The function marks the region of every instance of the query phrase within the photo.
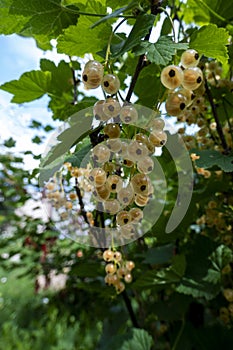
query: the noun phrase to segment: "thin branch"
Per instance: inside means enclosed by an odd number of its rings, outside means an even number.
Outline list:
[[[78,183],[78,180],[79,179],[75,178],[75,186],[74,186],[79,202],[81,215],[82,215],[86,223],[89,225],[89,220],[88,222],[87,214],[85,210],[84,204],[82,196]]]
[[[79,80],[76,79],[75,70],[72,66],[71,69],[72,73],[73,87],[74,87],[73,90],[73,104],[76,105],[78,101],[77,100],[78,96],[77,92],[77,88],[79,83]],[[71,57],[69,57],[70,59],[71,62]]]
[[[142,54],[139,58],[134,74],[131,81],[127,95],[125,100],[129,103],[132,96],[138,77],[141,71],[146,65],[146,58],[144,54]],[[156,15],[160,13],[161,11],[161,9],[160,8],[163,2],[164,1],[154,1],[152,0],[151,3],[151,14]],[[152,30],[153,27],[151,27],[148,33],[145,37],[144,40],[147,41],[149,40]]]
[[[222,146],[226,154],[229,150],[223,131],[218,115],[216,105],[215,105],[211,91],[209,88],[206,78],[205,80],[205,85],[206,93],[210,103],[214,119],[215,119],[216,124],[216,128],[221,141]]]
[[[125,303],[127,309],[131,320],[134,327],[136,328],[140,328],[140,327],[137,320],[136,316],[132,307],[130,299],[126,291],[124,290],[121,294]]]

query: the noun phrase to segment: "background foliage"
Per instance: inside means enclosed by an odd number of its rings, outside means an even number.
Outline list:
[[[22,104],[38,99],[45,95],[49,97],[48,108],[53,112],[53,119],[62,122],[75,113],[94,104],[97,100],[96,96],[87,97],[81,86],[80,79],[84,56],[88,54],[101,62],[105,59],[108,49],[111,68],[120,77],[122,97],[126,97],[139,60],[145,53],[148,62],[139,73],[133,88],[136,102],[155,109],[166,101],[166,91],[159,81],[162,67],[179,61],[180,53],[189,47],[197,50],[202,56],[202,64],[216,62],[221,69],[221,84],[212,76],[207,79],[205,97],[206,109],[201,116],[208,130],[207,143],[200,138],[200,120],[194,117],[193,128],[188,127],[189,122],[171,119],[176,124],[190,152],[201,157],[193,163],[194,175],[194,191],[188,211],[179,226],[170,234],[163,233],[176,199],[177,189],[177,177],[173,161],[165,148],[159,160],[165,174],[169,189],[163,214],[144,238],[124,247],[124,254],[135,263],[134,280],[122,294],[118,295],[104,283],[104,266],[101,259],[102,252],[60,237],[53,224],[17,211],[31,198],[40,204],[40,191],[38,187],[38,168],[30,172],[24,169],[24,155],[10,151],[16,145],[12,138],[1,142],[0,248],[1,254],[0,317],[1,333],[0,348],[5,350],[18,349],[109,349],[126,350],[173,349],[229,349],[233,341],[232,326],[233,322],[232,235],[233,208],[232,177],[233,168],[232,139],[233,112],[232,57],[233,9],[231,2],[203,0],[132,1],[64,0],[1,0],[0,5],[0,33],[6,35],[15,34],[34,38],[39,48],[46,50],[52,49],[51,39],[56,39],[58,52],[66,54],[68,58],[57,65],[47,59],[41,59],[40,70],[25,72],[19,79],[4,83],[0,88],[12,94],[12,103]],[[34,120],[31,125],[35,130],[34,143],[42,143],[39,130],[48,133],[53,129],[48,120],[42,124]],[[55,272],[66,278],[62,287],[52,286],[51,274]],[[148,37],[153,26],[160,34],[156,42]],[[128,26],[119,26],[117,33],[111,28],[123,19]],[[44,275],[44,288],[39,288],[39,278]],[[50,161],[66,151],[60,150]],[[214,132],[210,127],[217,123]],[[169,122],[171,117],[163,115]]]

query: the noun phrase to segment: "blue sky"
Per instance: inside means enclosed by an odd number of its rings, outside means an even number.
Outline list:
[[[28,127],[32,118],[41,122],[45,125],[52,122],[51,114],[47,108],[48,98],[46,97],[32,102],[19,105],[11,103],[12,95],[0,89],[0,119],[1,123],[0,132],[0,141],[13,137],[17,142],[15,150],[19,152],[28,150],[28,149],[32,150],[37,154],[43,152],[45,145],[36,145],[31,142],[31,139],[36,132]],[[0,42],[1,51],[0,60],[0,85],[11,80],[18,79],[24,72],[39,68],[39,62],[42,57],[50,59],[56,63],[65,56],[59,55],[54,51],[50,51],[44,52],[36,47],[34,39],[25,38],[15,35],[6,36],[0,35]],[[38,165],[38,162],[33,161],[31,157],[27,156],[25,159],[25,164],[27,168],[32,168]],[[59,124],[53,122],[55,126]]]

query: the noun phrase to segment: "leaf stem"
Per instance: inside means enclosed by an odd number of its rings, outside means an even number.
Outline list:
[[[225,153],[228,153],[229,149],[223,131],[219,118],[217,111],[216,105],[215,105],[211,91],[209,88],[206,78],[205,81],[205,86],[206,92],[208,99],[209,100],[213,115],[214,118],[216,123],[216,128],[221,141],[221,143]]]
[[[89,220],[88,222],[87,214],[85,210],[84,204],[82,196],[78,183],[78,179],[76,177],[75,180],[75,186],[74,186],[79,202],[81,214],[83,217],[86,223],[89,225]]]
[[[176,349],[181,337],[184,330],[185,322],[184,317],[183,316],[182,321],[181,327],[180,329],[173,345],[171,350],[176,350]]]
[[[96,17],[106,17],[106,14],[101,14],[89,12],[81,11],[72,9],[65,6],[62,6],[62,8],[66,10],[68,12],[74,13],[74,14],[87,16]],[[131,18],[135,18],[135,16],[133,15],[116,15],[115,18],[123,18],[127,19]]]

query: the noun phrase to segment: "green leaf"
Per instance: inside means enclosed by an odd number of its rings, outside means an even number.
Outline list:
[[[24,0],[13,0],[10,9],[9,13],[12,15],[21,15],[29,19],[28,20],[23,29],[33,34],[44,34],[50,36],[57,36],[61,33],[63,29],[77,22],[78,13],[69,12],[65,7],[61,6],[61,0],[29,0],[25,2]]]
[[[123,40],[121,46],[119,49],[113,56],[115,58],[120,56],[126,52],[131,50],[131,49],[139,44],[144,37],[148,34],[151,27],[153,27],[153,24],[155,20],[155,16],[150,14],[144,14],[139,16],[138,16],[134,25],[128,37],[124,42]]]
[[[162,85],[160,79],[160,75],[158,70],[158,66],[154,65],[155,64],[150,64],[150,65],[144,68],[138,78],[134,91],[136,95],[137,95],[139,99],[138,99],[137,103],[148,107],[151,108],[157,104],[159,99],[163,94],[165,90],[165,89]]]
[[[177,255],[173,257],[172,264],[170,267],[162,269],[158,271],[150,271],[143,274],[133,285],[137,288],[149,288],[163,286],[167,284],[176,283],[180,281],[185,271],[186,265],[186,263],[185,256],[181,254],[182,255]]]
[[[50,92],[59,96],[62,96],[64,93],[70,91],[71,93],[73,88],[72,81],[72,72],[70,67],[68,63],[63,60],[59,62],[58,66],[57,66],[51,61],[47,59],[41,59],[40,62],[40,67],[42,71],[47,71],[51,72],[51,77]]]
[[[214,166],[217,166],[221,169],[226,172],[232,172],[233,170],[233,155],[225,155],[217,151],[213,150],[204,150],[200,151],[195,149],[195,153],[200,157],[199,159],[195,161],[196,165],[199,167],[206,169],[210,168]]]
[[[55,161],[62,156],[64,157],[67,152],[69,152],[70,148],[81,140],[86,136],[87,136],[90,131],[92,120],[92,116],[90,112],[92,112],[92,108],[88,108],[77,113],[70,117],[69,122],[72,125],[67,129],[66,129],[61,133],[56,138],[59,143],[53,146],[41,163],[41,167],[46,167],[51,163]]]
[[[89,161],[89,158],[85,160],[85,156],[89,153],[92,148],[92,145],[90,144],[88,144],[82,148],[78,151],[73,154],[74,155],[68,156],[65,160],[65,162],[68,162],[72,164],[72,166],[77,167],[81,167],[79,166],[85,167]]]
[[[215,267],[217,267],[220,272],[225,266],[233,261],[233,254],[232,250],[228,247],[224,245],[221,245],[217,247],[217,249],[212,253],[211,258],[211,260]]]
[[[155,247],[148,250],[145,255],[145,260],[142,262],[149,264],[162,264],[167,262],[172,259],[172,258],[174,251],[174,246],[173,244],[170,244],[162,246],[158,247]]]
[[[228,56],[227,49],[226,45],[228,44],[229,35],[225,28],[218,28],[215,24],[211,24],[204,26],[192,34],[190,42],[190,47],[198,51],[199,53],[204,55],[208,57],[216,59],[223,64],[227,64]]]
[[[133,336],[132,339],[127,340],[125,341],[120,349],[121,350],[150,350],[153,343],[153,338],[143,329],[133,329],[132,332]]]
[[[18,103],[30,102],[31,101],[37,99],[41,97],[49,91],[51,80],[51,72],[46,72],[38,71],[34,70],[29,72],[24,73],[18,80],[14,80],[6,83],[0,86],[0,90],[1,89],[10,93],[14,95],[11,102]]]
[[[0,7],[0,33],[6,35],[12,34],[15,33],[20,33],[24,27],[25,23],[27,22],[27,18],[24,17],[20,15],[10,15],[9,13],[9,9],[11,5],[12,1],[13,0],[1,0]]]
[[[65,53],[71,56],[83,56],[87,53],[95,53],[102,50],[103,46],[103,42],[107,42],[111,33],[111,27],[109,24],[105,23],[93,29],[90,28],[96,20],[95,17],[87,16],[81,16],[77,25],[70,26],[65,30],[63,34],[59,36],[58,41],[57,48],[59,53]],[[106,13],[106,8],[98,1],[92,0],[88,2],[88,5],[85,11],[93,13]]]
[[[10,148],[14,147],[16,143],[16,142],[11,136],[8,140],[4,141],[4,146]]]
[[[184,278],[183,277],[182,282],[182,283],[177,286],[176,289],[177,292],[182,293],[186,295],[191,295],[195,298],[201,298],[203,297],[209,300],[213,299],[219,293],[220,289],[220,285],[206,282],[204,280],[202,281],[196,281],[192,279]]]
[[[140,45],[138,49],[137,47],[135,54],[137,55],[146,54],[149,61],[158,65],[162,65],[164,66],[168,64],[172,59],[172,56],[175,55],[177,50],[185,50],[189,47],[187,43],[177,43],[173,42],[172,38],[167,36],[161,36],[156,43],[144,42],[143,41]]]
[[[137,0],[133,0],[131,3],[126,6],[125,6],[114,11],[110,14],[109,14],[104,17],[103,17],[92,25],[91,28],[93,28],[97,26],[103,22],[107,21],[109,19],[114,18],[126,11],[133,8],[134,7],[138,4],[138,2]]]

